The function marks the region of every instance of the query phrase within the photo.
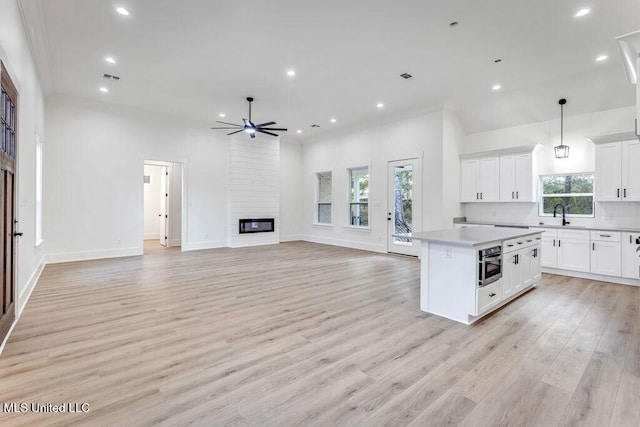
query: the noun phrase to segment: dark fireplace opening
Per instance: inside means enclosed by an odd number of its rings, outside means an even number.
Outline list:
[[[261,218],[257,219],[239,219],[239,233],[242,234],[254,233],[269,232],[274,232],[274,218]]]

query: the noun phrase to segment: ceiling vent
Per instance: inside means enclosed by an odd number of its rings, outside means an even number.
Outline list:
[[[106,74],[106,73],[102,76],[106,79],[113,80],[117,81],[120,80],[120,77],[114,75]]]
[[[412,79],[414,77],[410,74],[408,73],[404,73],[400,75],[402,78],[408,80],[408,79]]]

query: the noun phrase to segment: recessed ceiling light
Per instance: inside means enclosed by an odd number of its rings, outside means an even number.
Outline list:
[[[384,106],[385,105],[381,102],[377,103],[376,107],[379,108],[383,108]]]
[[[107,63],[114,64],[116,63],[116,60],[112,57],[106,57],[105,60]]]
[[[99,90],[104,93],[108,93],[109,91],[109,89],[105,87],[100,87]]]
[[[296,132],[299,134],[303,133],[302,132],[302,130],[298,129]]]
[[[288,76],[292,77],[296,75],[296,72],[293,70],[288,70],[287,73]]]
[[[337,120],[335,118],[331,118],[330,121],[332,123],[336,123]]]
[[[591,10],[588,8],[582,8],[584,9],[580,9],[575,15],[575,17],[581,17],[586,15],[590,13]]]
[[[224,113],[219,113],[219,117],[221,118],[225,118],[226,116],[226,114]]]
[[[130,13],[127,9],[122,7],[118,7],[117,9],[116,7],[116,12],[124,16],[129,16],[130,14]]]
[[[496,84],[492,86],[492,90],[497,91],[501,89],[501,85],[500,84]]]
[[[601,55],[596,58],[596,61],[600,62],[604,61],[608,59],[608,55]]]

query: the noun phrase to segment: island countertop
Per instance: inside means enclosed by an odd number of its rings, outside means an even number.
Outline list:
[[[530,230],[519,228],[511,228],[503,227],[499,228],[487,227],[470,227],[458,229],[449,229],[433,231],[420,232],[409,234],[400,234],[396,237],[402,237],[435,243],[448,244],[456,246],[464,246],[471,247],[480,246],[491,242],[502,241],[541,233],[541,230]]]

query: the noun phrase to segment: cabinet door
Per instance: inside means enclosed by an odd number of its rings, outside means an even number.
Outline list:
[[[640,201],[640,140],[633,140],[631,141],[626,141],[622,143],[622,184],[623,192],[622,196],[624,201]]]
[[[515,292],[518,292],[527,287],[533,284],[533,273],[532,266],[533,262],[534,248],[530,247],[519,251],[518,265],[520,272],[520,280],[516,284]]]
[[[478,169],[479,168],[478,178],[479,183],[480,199],[485,202],[494,202],[499,201],[500,174],[499,167],[499,157],[480,158]]]
[[[621,200],[622,186],[622,178],[621,142],[615,142],[613,143],[601,144],[596,146],[596,184],[595,193],[596,201],[617,201]]]
[[[503,262],[502,281],[503,285],[502,289],[504,298],[508,298],[514,293],[516,284],[519,280],[516,273],[519,273],[516,263],[516,252],[510,252],[512,253],[505,254],[503,258]]]
[[[558,248],[558,268],[568,270],[586,272],[590,272],[590,240],[576,239],[568,239],[560,238],[557,240]]]
[[[525,154],[519,154],[515,156],[515,178],[516,200],[524,202],[535,202],[535,195],[533,191],[534,187],[533,176],[533,172],[532,153],[527,153]]]
[[[465,160],[461,161],[461,202],[474,202],[479,201],[478,178],[478,170],[479,162],[476,158],[472,160]]]
[[[548,237],[543,237],[540,252],[541,266],[551,268],[558,268],[558,260],[557,239]]]
[[[514,155],[500,156],[500,168],[499,172],[500,180],[500,201],[506,201],[508,202],[516,200],[516,156]]]
[[[640,251],[637,249],[640,248],[640,244],[636,243],[636,239],[640,239],[640,234],[628,233],[623,233],[621,240],[621,271],[622,277],[636,279],[640,279]]]
[[[591,273],[620,277],[621,273],[621,247],[619,242],[592,241],[591,264]]]
[[[532,284],[538,282],[541,278],[541,245],[539,244],[534,247],[535,251],[532,260],[532,265],[531,269],[532,277]]]

